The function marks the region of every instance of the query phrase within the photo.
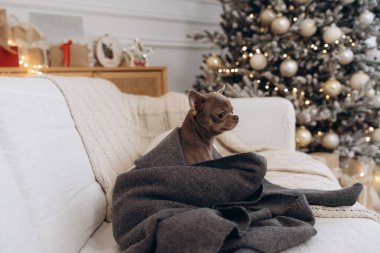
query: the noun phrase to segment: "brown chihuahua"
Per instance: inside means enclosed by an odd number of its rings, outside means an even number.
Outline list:
[[[223,88],[217,92],[213,92],[206,94],[201,94],[194,90],[190,90],[188,94],[190,109],[181,127],[180,134],[181,139],[186,162],[189,165],[205,161],[214,159],[213,154],[213,144],[215,136],[232,129],[236,126],[239,120],[238,116],[233,114],[233,108],[228,98],[222,95]]]

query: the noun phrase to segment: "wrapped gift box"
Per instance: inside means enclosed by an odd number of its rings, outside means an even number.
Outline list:
[[[16,46],[0,46],[0,67],[18,67],[19,65],[18,51],[18,47]]]
[[[42,65],[42,66],[47,64],[47,61],[45,53],[43,49],[41,48],[36,47],[34,48],[28,48],[27,51],[27,55],[28,63],[32,65]]]
[[[8,43],[8,38],[9,34],[8,32],[7,17],[6,10],[4,9],[0,9],[0,45],[7,45]]]
[[[87,45],[81,44],[73,44],[71,45],[70,46],[70,62],[69,66],[72,67],[77,67],[81,66],[85,67],[89,66],[89,56],[88,49]],[[65,66],[63,63],[63,49],[59,46],[61,45],[55,45],[50,47],[49,54],[50,66],[53,67]]]

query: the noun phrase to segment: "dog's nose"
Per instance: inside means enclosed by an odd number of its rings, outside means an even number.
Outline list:
[[[239,117],[237,115],[233,115],[233,119],[237,121],[239,120]]]

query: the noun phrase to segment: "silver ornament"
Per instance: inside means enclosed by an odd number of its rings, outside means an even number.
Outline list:
[[[260,19],[260,23],[263,25],[270,25],[272,22],[276,17],[276,13],[270,8],[266,8],[261,12],[259,17]]]
[[[370,103],[372,108],[376,109],[380,109],[380,94],[376,94],[378,95],[373,96],[371,99]]]
[[[369,24],[373,23],[375,16],[373,13],[367,10],[363,12],[359,17],[359,21],[361,25],[366,26],[371,25]]]

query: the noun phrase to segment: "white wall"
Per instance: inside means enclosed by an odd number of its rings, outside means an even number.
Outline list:
[[[0,0],[0,8],[5,8],[9,14],[15,15],[23,22],[28,21],[30,12],[77,16],[81,16],[83,20],[84,31],[86,39],[90,41],[97,37],[107,33],[111,36],[117,37],[124,47],[130,46],[133,38],[139,37],[143,44],[154,48],[154,53],[149,56],[151,66],[168,66],[169,91],[183,91],[191,87],[195,79],[195,75],[200,73],[199,67],[202,60],[201,53],[210,52],[209,46],[199,44],[186,38],[187,34],[197,31],[219,29],[219,16],[221,12],[220,3],[216,0],[51,0],[47,1],[39,0]]]

